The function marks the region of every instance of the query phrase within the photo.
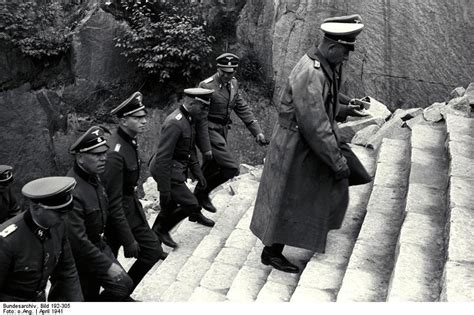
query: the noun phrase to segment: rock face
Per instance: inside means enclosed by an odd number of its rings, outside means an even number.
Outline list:
[[[77,80],[85,79],[86,80],[96,82],[102,81],[107,82],[113,82],[122,79],[126,79],[130,77],[134,69],[120,53],[118,49],[114,47],[114,38],[124,25],[118,23],[110,13],[107,13],[97,7],[82,20],[73,38],[72,47],[72,70]]]
[[[372,95],[393,109],[397,107],[418,107],[444,98],[454,88],[469,82],[473,69],[469,50],[463,48],[474,40],[470,33],[468,14],[471,7],[467,1],[442,2],[430,1],[368,1],[326,0],[304,1],[299,0],[263,1],[248,1],[242,12],[238,32],[242,45],[256,50],[268,74],[274,76],[276,89],[273,97],[277,100],[288,75],[297,61],[314,43],[318,43],[322,35],[319,28],[323,19],[331,16],[361,13],[366,29],[359,35],[357,49],[352,55],[346,71],[347,77],[346,88],[349,95],[354,96]]]
[[[2,113],[0,120],[2,145],[0,147],[0,153],[1,163],[10,165],[14,167],[15,184],[19,189],[28,181],[32,180],[39,177],[51,175],[51,170],[55,169],[55,160],[53,154],[53,149],[51,135],[49,130],[50,118],[43,107],[41,106],[35,93],[29,92],[30,86],[27,84],[17,89],[6,92],[0,93],[0,106]]]

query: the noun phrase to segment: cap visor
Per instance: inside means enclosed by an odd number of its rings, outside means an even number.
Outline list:
[[[85,153],[98,154],[103,153],[108,151],[109,146],[107,144],[103,144],[89,151],[83,153]]]
[[[225,68],[221,67],[218,69],[220,69],[224,72],[228,73],[232,73],[236,71],[235,70],[234,68]]]

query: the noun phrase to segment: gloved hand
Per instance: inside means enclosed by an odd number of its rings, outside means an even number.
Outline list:
[[[269,144],[271,142],[269,141],[265,138],[265,137],[263,133],[258,133],[260,134],[257,134],[256,138],[256,142],[261,146],[265,146]]]
[[[137,258],[140,250],[138,242],[135,241],[129,245],[125,246],[124,247],[124,256],[127,258]]]
[[[112,264],[107,271],[107,274],[108,276],[116,281],[121,281],[124,277],[126,273],[122,268],[121,266],[114,262]]]
[[[207,182],[205,177],[201,174],[202,175],[197,175],[197,180],[200,186],[200,189],[205,189],[207,186]]]
[[[344,163],[344,167],[343,167],[335,173],[335,177],[336,181],[343,180],[341,179],[348,178],[350,175],[350,170],[346,163],[345,165]]]
[[[165,192],[160,192],[160,206],[161,208],[165,208],[169,207],[172,200],[171,192],[167,191]]]
[[[213,156],[212,151],[206,151],[208,152],[204,152],[203,155],[203,160],[205,161],[209,161],[213,160]]]

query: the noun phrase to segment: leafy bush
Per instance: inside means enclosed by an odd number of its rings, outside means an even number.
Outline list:
[[[70,45],[71,30],[75,25],[74,20],[77,20],[77,12],[75,7],[71,11],[71,4],[66,4],[62,1],[33,1],[29,0],[27,1],[2,3],[0,10],[0,40],[8,42],[19,48],[24,55],[32,57],[36,59],[61,55],[69,49]]]
[[[116,46],[123,49],[122,54],[135,64],[148,75],[157,75],[159,83],[173,82],[191,82],[193,77],[200,75],[205,68],[211,66],[207,57],[211,53],[214,37],[207,34],[204,28],[204,23],[201,17],[191,13],[188,7],[156,2],[137,2],[123,4],[124,16],[131,26],[124,33],[116,37]]]

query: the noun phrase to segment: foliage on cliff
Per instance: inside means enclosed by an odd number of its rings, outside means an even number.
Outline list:
[[[207,33],[204,27],[204,20],[198,15],[192,13],[189,4],[174,4],[155,2],[140,2],[124,3],[122,7],[123,16],[130,26],[125,32],[116,37],[116,46],[123,49],[122,54],[137,65],[147,75],[156,76],[159,83],[164,84],[172,82],[189,83],[195,77],[200,76],[205,69],[211,66],[208,57],[212,50],[212,44],[215,38]]]
[[[0,40],[4,41],[18,47],[24,55],[36,59],[41,59],[58,56],[63,54],[69,49],[71,41],[71,32],[80,16],[82,12],[79,6],[63,2],[51,1],[33,1],[29,0],[20,2],[8,2],[0,4]]]

